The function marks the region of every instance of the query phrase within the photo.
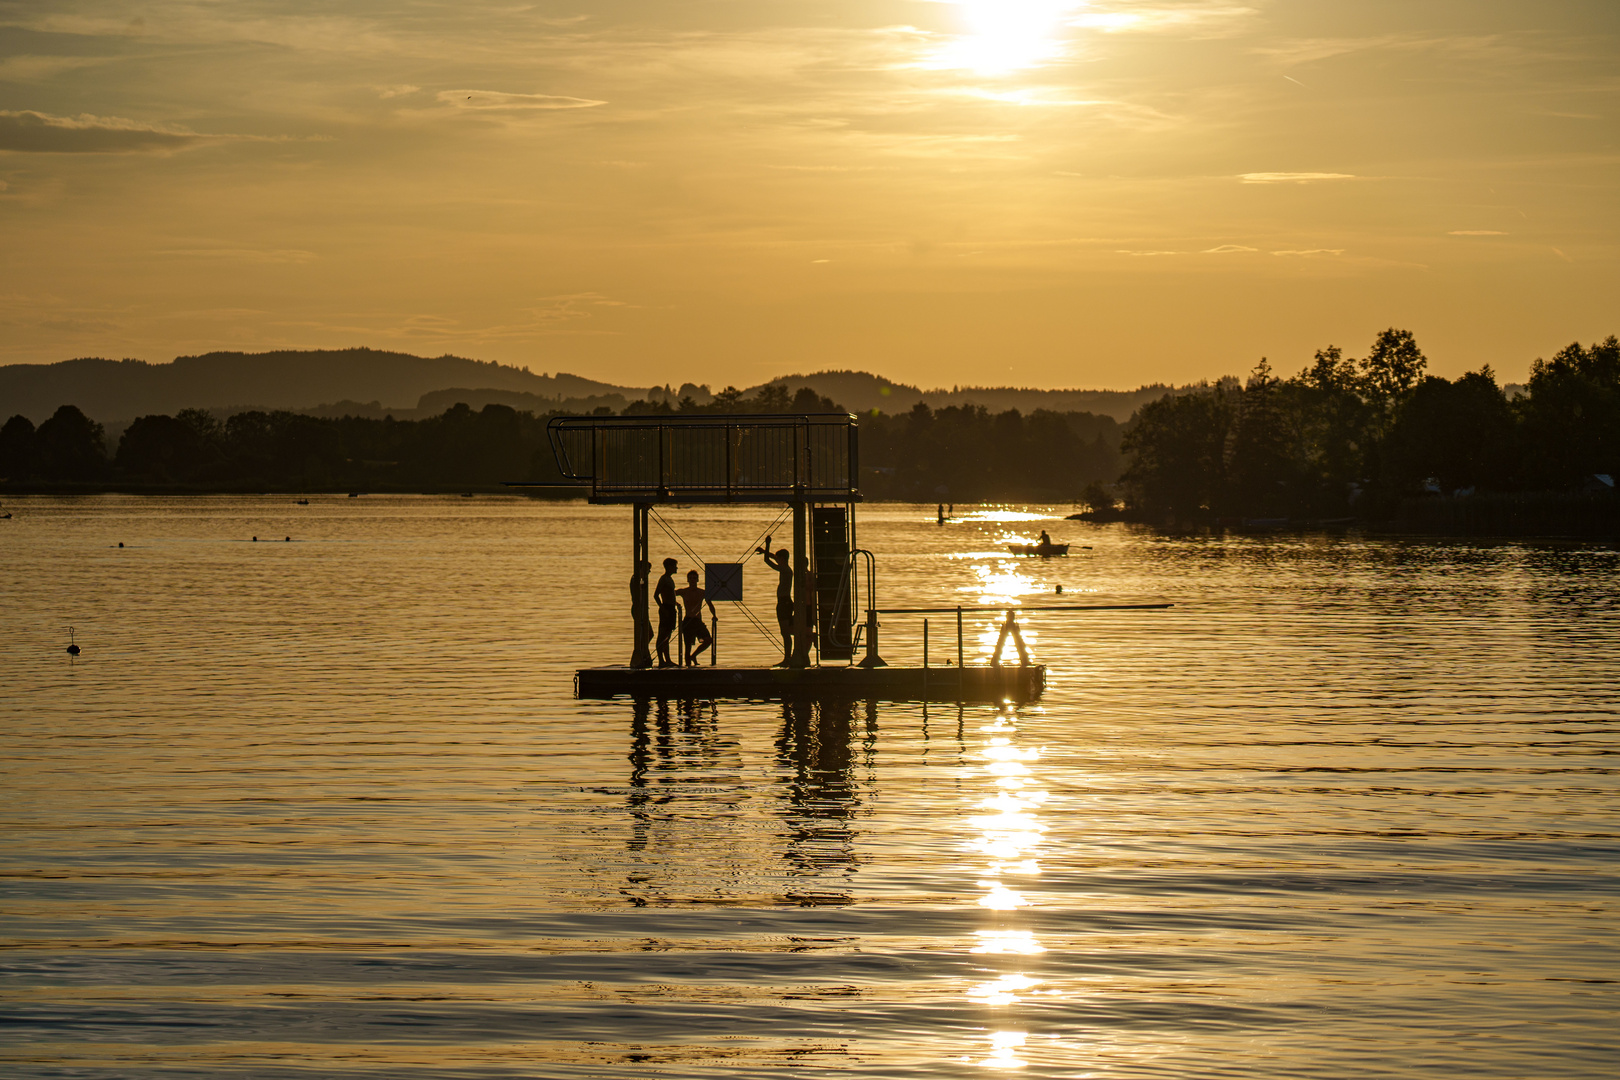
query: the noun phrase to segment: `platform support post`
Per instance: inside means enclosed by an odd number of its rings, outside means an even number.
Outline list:
[[[1021,667],[1028,667],[1030,658],[1019,628],[1016,622],[1014,610],[1009,609],[1001,628],[991,663],[995,667],[999,667],[1002,652],[1010,635],[1013,640],[1017,650]]]
[[[929,668],[929,620],[925,618],[923,622],[923,669]]]
[[[810,629],[815,598],[807,557],[807,505],[802,495],[802,488],[796,484],[795,497],[792,501],[793,528],[792,553],[794,573],[793,648],[787,667],[792,668],[806,668],[810,666]]]
[[[653,662],[650,650],[653,632],[648,612],[649,593],[648,582],[650,571],[643,568],[650,566],[649,552],[649,504],[640,502],[632,504],[633,530],[633,570],[631,587],[634,645],[630,664],[631,668],[650,668]]]
[[[864,668],[874,668],[888,666],[879,653],[879,622],[877,609],[868,608],[865,626],[866,638],[866,655],[857,666]]]
[[[963,668],[964,662],[963,608],[959,605],[956,610],[957,666],[959,671]]]

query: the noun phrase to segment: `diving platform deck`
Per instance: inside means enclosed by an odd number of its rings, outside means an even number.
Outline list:
[[[621,695],[654,698],[715,697],[765,699],[811,698],[934,701],[1028,701],[1039,697],[1045,686],[1045,665],[1011,666],[880,667],[826,666],[804,668],[707,666],[666,668],[634,668],[623,666],[582,669],[576,672],[576,697],[605,699]]]

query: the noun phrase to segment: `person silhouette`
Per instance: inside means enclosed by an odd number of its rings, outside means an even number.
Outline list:
[[[774,554],[768,549],[773,537],[767,536],[763,547],[756,548],[756,552],[762,554],[767,565],[778,572],[776,615],[784,649],[783,661],[778,666],[785,666],[791,661],[793,650],[793,575],[789,553],[786,549],[779,549]]]
[[[687,666],[695,666],[699,655],[711,646],[713,639],[703,618],[703,607],[706,603],[711,616],[717,618],[712,602],[708,600],[705,591],[698,585],[699,575],[695,569],[687,572],[688,587],[675,591],[686,609],[680,627],[687,643],[687,651],[684,658]],[[701,643],[694,649],[691,644],[695,641]]]
[[[634,668],[651,667],[651,661],[647,647],[653,635],[645,604],[645,586],[652,564],[647,561],[639,561],[636,565],[629,586],[632,603],[634,634],[633,652],[630,666]]]
[[[654,591],[654,600],[657,605],[659,618],[657,637],[657,667],[664,668],[677,666],[670,656],[670,640],[675,631],[678,620],[678,608],[673,575],[679,566],[675,558],[665,558],[663,562],[664,574],[659,578]]]

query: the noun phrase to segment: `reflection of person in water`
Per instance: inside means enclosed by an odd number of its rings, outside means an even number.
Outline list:
[[[833,904],[849,902],[847,873],[857,866],[855,844],[860,806],[860,788],[853,780],[855,707],[853,703],[795,701],[782,704],[782,726],[776,744],[780,772],[786,780],[784,818],[786,845],[783,856],[796,880],[792,897],[801,904]]]
[[[678,618],[678,609],[673,575],[678,566],[677,559],[667,557],[663,561],[664,573],[658,580],[654,594],[654,600],[658,607],[659,619],[657,642],[656,646],[658,667],[676,667],[670,656],[670,640],[676,629]]]
[[[793,575],[789,554],[785,548],[772,553],[769,549],[772,537],[766,536],[764,546],[755,549],[762,554],[767,565],[778,573],[778,580],[776,600],[776,615],[783,642],[783,660],[781,666],[788,664],[791,660],[793,652]]]
[[[697,656],[710,647],[713,639],[703,617],[703,608],[706,603],[711,617],[718,618],[712,603],[708,600],[705,591],[698,584],[699,576],[697,570],[689,570],[687,576],[688,586],[675,592],[685,606],[685,613],[681,623],[681,631],[686,640],[685,664],[695,666]],[[693,642],[700,642],[696,648],[692,648]]]

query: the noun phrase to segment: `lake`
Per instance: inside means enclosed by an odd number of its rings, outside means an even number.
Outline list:
[[[1030,615],[1025,637],[1050,672],[1047,694],[1033,705],[574,701],[572,670],[629,659],[629,511],[517,498],[369,496],[15,499],[0,526],[0,1066],[8,1077],[970,1077],[1003,1071],[1034,1078],[1611,1077],[1620,1059],[1617,956],[1620,553],[1600,545],[1326,535],[1184,536],[1064,521],[1060,507],[958,508],[962,519],[939,527],[932,506],[872,505],[858,511],[883,606],[969,606],[965,651],[983,661],[1008,604],[1167,602],[1170,610]],[[708,561],[738,561],[772,523],[771,507],[662,509],[651,553],[691,562],[663,527]],[[773,651],[736,605],[719,604],[722,662],[769,663]],[[921,660],[922,616],[890,616],[882,635],[891,662]],[[1067,559],[1013,559],[1003,546],[1044,529],[1076,546]],[[745,573],[748,608],[769,623],[774,576],[755,559]],[[930,624],[933,663],[955,653],[954,617]]]

